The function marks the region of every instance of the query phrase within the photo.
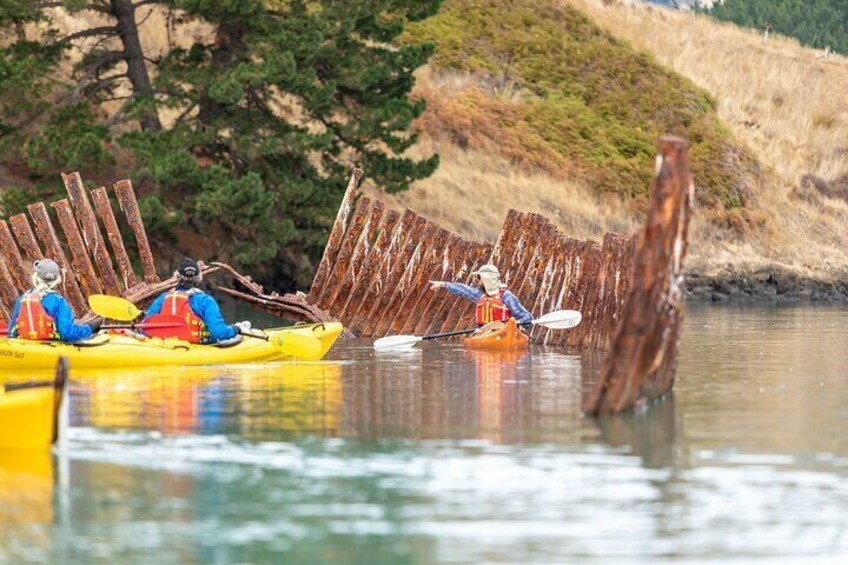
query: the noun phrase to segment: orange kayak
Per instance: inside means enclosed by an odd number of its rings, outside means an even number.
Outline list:
[[[510,318],[505,324],[500,322],[494,322],[482,327],[476,332],[464,340],[466,347],[477,350],[506,351],[527,349],[529,345],[529,337],[521,331],[516,323],[514,318]]]

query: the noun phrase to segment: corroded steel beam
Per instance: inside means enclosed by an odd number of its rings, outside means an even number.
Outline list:
[[[368,285],[357,304],[351,299],[350,315],[342,321],[357,335],[366,335],[363,329],[374,311],[378,310],[379,306],[385,295],[384,288],[391,274],[394,263],[393,258],[399,253],[408,234],[412,229],[418,218],[414,212],[407,210],[395,223],[394,228],[388,236],[381,241],[378,241],[374,248],[375,258],[371,266],[373,270],[370,276],[366,273],[367,281],[363,281]],[[330,313],[337,315],[336,311]]]
[[[122,290],[112,264],[111,257],[107,249],[96,220],[94,212],[81,179],[79,173],[72,173],[68,175],[63,174],[62,178],[75,212],[76,217],[81,227],[84,242],[91,255],[104,284],[105,289],[112,294],[119,294]]]
[[[71,264],[68,260],[63,249],[44,203],[39,202],[28,206],[28,210],[32,219],[35,230],[47,254],[58,263],[63,270],[62,285],[64,292],[75,312],[82,314],[88,310],[87,304],[79,287]]]
[[[5,262],[0,259],[0,300],[5,309],[11,314],[19,293],[14,280]],[[4,319],[9,322],[9,317],[7,314]]]
[[[355,315],[360,309],[365,295],[378,279],[383,262],[383,258],[387,249],[391,244],[395,227],[400,219],[400,214],[393,210],[389,210],[383,221],[379,226],[376,240],[362,260],[361,271],[349,293],[349,297],[343,306],[337,310],[340,319],[355,319]]]
[[[64,199],[52,203],[51,205],[55,210],[66,239],[71,255],[73,266],[83,291],[87,295],[103,293],[103,286],[96,274],[77,224],[74,218],[69,201]]]
[[[29,278],[31,269],[28,269],[14,240],[6,220],[0,220],[0,252],[3,256],[4,262],[12,277],[18,290],[21,291],[29,287]]]
[[[353,206],[357,193],[358,185],[363,173],[362,169],[354,168],[344,194],[336,219],[332,228],[308,296],[309,303],[317,303],[320,293],[323,293],[327,279],[331,272],[342,244],[343,237],[348,227],[350,217],[353,212]]]
[[[44,257],[37,243],[36,239],[25,214],[19,214],[9,218],[9,222],[18,244],[25,255],[31,261],[35,261]]]
[[[91,192],[95,207],[105,229],[119,269],[123,290],[129,289],[138,283],[127,251],[105,187],[101,187]]]
[[[365,228],[370,211],[370,198],[362,197],[358,201],[349,226],[342,237],[332,270],[332,275],[326,281],[314,303],[321,308],[327,308],[332,305],[347,274],[351,258]],[[352,270],[358,268],[353,265]]]
[[[349,263],[349,267],[345,273],[331,307],[340,311],[344,311],[353,294],[353,290],[365,275],[369,262],[370,250],[379,238],[384,211],[384,204],[380,201],[375,201],[368,215],[367,221],[355,246]]]
[[[139,207],[132,184],[129,180],[123,180],[115,183],[114,188],[119,204],[134,234],[143,271],[143,278],[145,283],[154,284],[160,281],[156,271],[152,253],[144,226]]]
[[[657,172],[650,200],[645,230],[638,246],[625,310],[599,378],[582,406],[588,414],[618,413],[639,403],[652,400],[668,392],[673,384],[678,352],[678,345],[682,322],[684,285],[683,264],[687,249],[687,237],[694,187],[688,164],[687,143],[680,138],[664,137],[660,143]]]

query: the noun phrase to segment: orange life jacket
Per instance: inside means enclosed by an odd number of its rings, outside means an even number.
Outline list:
[[[478,326],[482,326],[495,321],[505,322],[512,317],[510,310],[506,307],[502,301],[503,292],[501,289],[497,296],[490,296],[484,293],[482,297],[477,302],[475,315]]]
[[[208,337],[208,333],[204,322],[192,309],[190,305],[190,297],[200,291],[195,289],[187,291],[174,289],[167,294],[162,304],[161,313],[176,316],[183,320],[191,329],[189,343],[203,343]]]
[[[28,291],[23,296],[21,300],[19,313],[15,322],[18,338],[29,340],[50,340],[58,338],[53,317],[48,314],[42,305],[43,293],[35,291]]]

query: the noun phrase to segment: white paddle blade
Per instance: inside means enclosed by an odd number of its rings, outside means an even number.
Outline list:
[[[374,348],[379,351],[396,350],[409,350],[423,339],[421,337],[409,335],[400,335],[398,336],[389,336],[378,339],[374,342]]]
[[[533,321],[533,325],[539,325],[551,329],[568,329],[576,326],[580,324],[582,320],[582,313],[572,310],[561,310],[546,314]]]

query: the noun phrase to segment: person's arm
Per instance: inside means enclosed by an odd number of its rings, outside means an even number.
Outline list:
[[[17,298],[11,318],[9,322],[9,337],[15,338],[18,337],[17,330],[17,321],[20,311],[21,303],[23,296],[23,294]]]
[[[460,283],[446,282],[443,287],[449,292],[474,302],[478,302],[483,294],[481,289]]]
[[[516,322],[520,325],[527,325],[531,323],[533,319],[532,314],[523,306],[515,295],[510,291],[505,291],[503,295],[503,303],[510,311],[513,317],[516,318]]]
[[[203,320],[207,330],[214,341],[221,341],[233,338],[238,334],[237,330],[235,326],[226,324],[219,307],[216,301],[210,296],[204,293],[199,293],[191,296],[190,303],[193,311]]]
[[[42,305],[44,309],[49,315],[53,317],[56,330],[60,338],[64,341],[72,342],[77,341],[91,337],[93,332],[91,326],[84,324],[76,324],[72,308],[64,298],[57,294],[53,293],[48,293],[42,300]]]
[[[148,308],[145,313],[145,317],[142,321],[142,323],[146,322],[150,316],[160,314],[165,297],[169,293],[165,292],[160,294]]]

